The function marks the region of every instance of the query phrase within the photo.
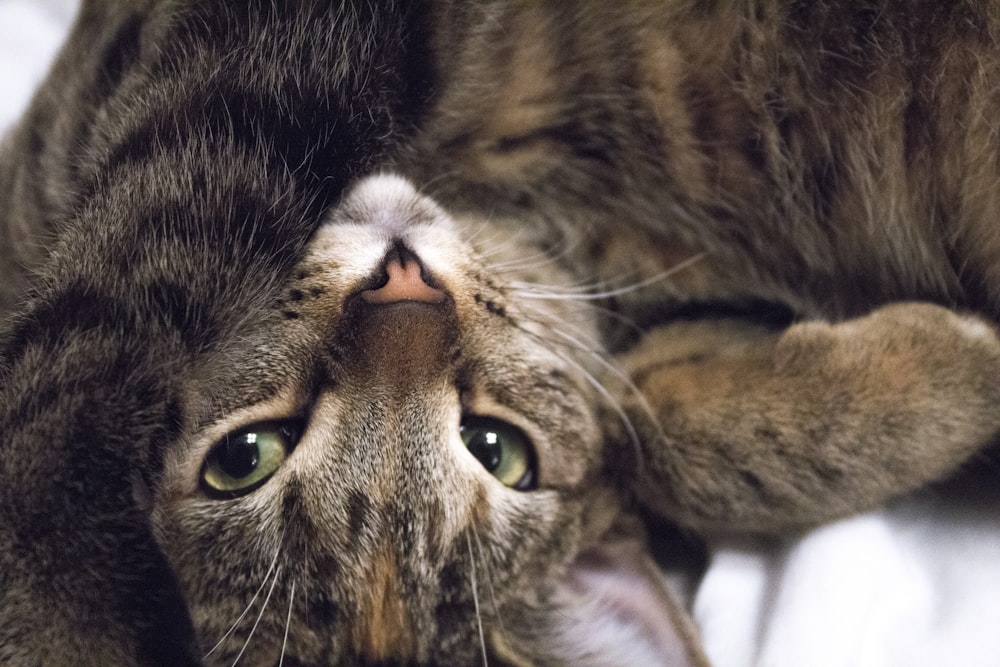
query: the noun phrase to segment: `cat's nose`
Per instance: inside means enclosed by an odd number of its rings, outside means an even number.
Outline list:
[[[381,386],[387,390],[387,395],[404,395],[423,385],[440,381],[454,356],[461,328],[453,300],[438,284],[416,255],[401,242],[391,247],[363,289],[346,302],[334,342],[341,350],[339,355],[352,370],[364,378],[369,388]]]
[[[360,295],[363,300],[372,304],[388,304],[409,301],[438,304],[445,301],[446,296],[443,291],[431,285],[425,268],[416,255],[401,243],[397,242],[387,254],[382,263],[380,276],[375,288],[364,290]]]

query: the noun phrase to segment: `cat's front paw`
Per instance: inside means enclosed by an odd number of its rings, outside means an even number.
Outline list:
[[[778,531],[802,527],[876,506],[890,498],[946,476],[1000,435],[1000,340],[992,326],[980,319],[924,303],[899,303],[844,323],[804,322],[774,333],[734,320],[690,322],[654,331],[620,360],[636,386],[621,399],[638,432],[641,447],[636,486],[642,503],[683,523],[702,529]]]

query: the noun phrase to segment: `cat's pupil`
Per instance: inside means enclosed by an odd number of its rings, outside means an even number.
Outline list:
[[[467,446],[470,451],[482,464],[488,471],[493,472],[499,468],[503,457],[503,448],[501,443],[499,434],[494,431],[481,430],[476,433],[470,439]]]
[[[260,461],[260,451],[258,446],[256,433],[247,433],[235,441],[231,440],[227,443],[219,458],[219,466],[226,474],[235,479],[243,478],[253,473]]]

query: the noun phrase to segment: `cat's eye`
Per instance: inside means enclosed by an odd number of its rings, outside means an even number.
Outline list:
[[[489,472],[506,486],[519,490],[531,490],[536,486],[535,455],[531,442],[520,429],[504,421],[490,417],[468,416],[463,419],[460,428],[462,438],[466,446],[473,455]]]
[[[265,483],[284,461],[294,446],[299,436],[300,427],[297,421],[258,423],[227,435],[211,449],[206,458],[201,473],[201,481],[204,489],[210,495],[221,498],[231,498],[251,492]]]

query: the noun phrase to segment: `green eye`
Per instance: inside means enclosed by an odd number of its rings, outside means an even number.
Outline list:
[[[462,422],[460,430],[463,440],[470,452],[495,477],[505,485],[518,490],[530,490],[536,487],[535,454],[530,441],[520,429],[499,419],[484,417],[465,417]]]
[[[257,424],[228,435],[211,449],[202,468],[201,478],[203,486],[210,495],[228,498],[246,494],[262,485],[285,460],[298,439],[299,431],[297,424],[284,422]]]

